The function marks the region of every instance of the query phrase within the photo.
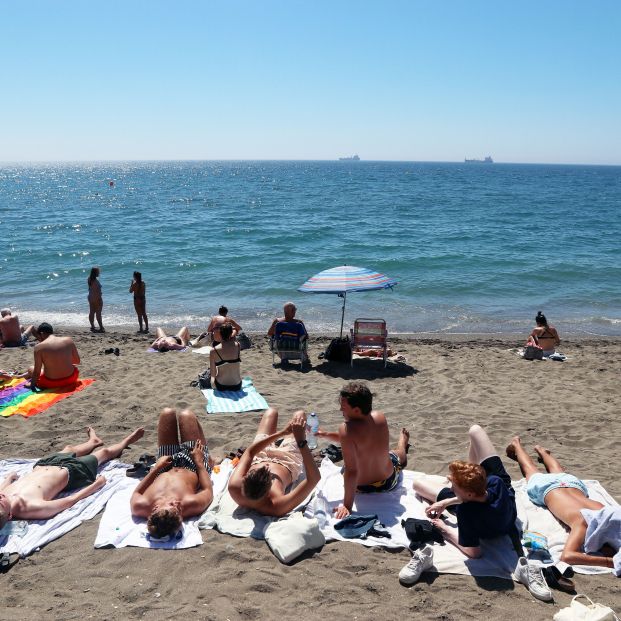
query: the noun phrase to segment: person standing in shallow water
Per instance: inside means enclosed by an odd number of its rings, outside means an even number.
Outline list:
[[[134,294],[134,307],[138,318],[139,326],[139,333],[149,333],[148,319],[146,312],[146,284],[142,279],[141,272],[134,271],[133,275],[133,279],[129,289],[129,292]],[[143,331],[143,319],[145,328]]]
[[[105,332],[102,322],[102,317],[101,315],[103,307],[102,289],[98,278],[100,274],[100,268],[95,266],[91,270],[90,274],[87,281],[89,291],[88,295],[89,309],[89,319],[91,332]],[[94,321],[96,317],[99,327],[98,331],[95,327]]]

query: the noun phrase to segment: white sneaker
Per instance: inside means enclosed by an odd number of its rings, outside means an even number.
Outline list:
[[[424,571],[432,567],[433,563],[433,547],[427,544],[415,551],[411,559],[407,565],[403,567],[399,573],[399,580],[406,585],[411,585],[417,582]]]
[[[553,596],[544,579],[541,568],[536,566],[528,561],[525,557],[520,557],[513,575],[514,579],[527,586],[530,593],[536,598],[542,601],[553,601]]]

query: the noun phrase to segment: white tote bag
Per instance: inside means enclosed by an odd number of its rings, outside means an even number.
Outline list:
[[[595,603],[585,595],[579,594],[572,599],[569,607],[564,608],[557,612],[553,617],[554,621],[620,621],[612,609],[599,603]],[[578,598],[583,598],[587,600],[589,604],[584,604],[578,601]]]

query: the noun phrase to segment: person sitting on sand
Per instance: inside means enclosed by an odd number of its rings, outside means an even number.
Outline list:
[[[213,388],[220,391],[239,391],[242,385],[242,381],[240,369],[241,365],[240,353],[241,349],[239,344],[234,338],[234,329],[231,323],[227,322],[219,327],[219,334],[222,342],[210,350],[210,369],[211,383]]]
[[[148,320],[146,312],[146,284],[142,279],[142,274],[135,270],[133,274],[133,279],[129,288],[129,292],[134,294],[133,298],[135,311],[139,322],[139,333],[149,333]],[[145,328],[143,331],[143,319]]]
[[[184,410],[178,414],[171,408],[165,408],[160,414],[158,422],[158,459],[147,475],[136,488],[131,497],[131,512],[134,516],[147,519],[147,529],[150,535],[156,538],[162,538],[175,535],[181,527],[183,519],[202,514],[212,502],[213,492],[210,476],[211,467],[209,455],[203,430],[195,414],[189,410]]]
[[[227,317],[228,313],[228,308],[225,306],[220,306],[218,313],[220,314],[213,316],[207,329],[207,334],[211,335],[213,346],[220,344],[222,341],[220,334],[220,328],[227,322],[232,325],[233,331],[232,337],[235,338],[238,333],[242,331],[241,327],[234,319]]]
[[[549,326],[546,317],[539,310],[535,319],[536,325],[528,338],[527,345],[534,345],[542,348],[544,357],[549,357],[555,353],[555,347],[560,344],[560,339],[557,331],[554,326]]]
[[[588,554],[584,552],[585,537],[587,530],[587,523],[582,510],[599,511],[605,507],[602,503],[588,498],[588,491],[584,482],[572,475],[567,473],[555,457],[546,449],[539,445],[535,445],[534,449],[545,466],[547,473],[540,472],[534,462],[524,449],[517,435],[506,448],[507,456],[517,461],[523,474],[527,481],[527,493],[529,498],[535,505],[548,508],[556,518],[569,528],[569,535],[560,559],[569,564],[614,567],[613,556],[618,555],[619,575],[621,571],[621,557],[618,542],[615,550],[609,544],[600,550],[601,555]]]
[[[397,447],[391,450],[389,444],[389,432],[387,420],[382,412],[372,409],[373,394],[365,384],[353,382],[344,386],[340,392],[340,408],[345,420],[340,426],[337,432],[327,432],[320,429],[316,435],[341,444],[344,464],[344,501],[335,510],[335,518],[340,519],[347,517],[352,511],[355,494],[391,491],[399,484],[401,470],[407,466],[407,454],[409,450],[409,432],[402,427]]]
[[[180,350],[184,349],[188,346],[190,339],[190,334],[187,327],[182,327],[175,336],[167,336],[162,328],[158,327],[156,330],[156,340],[151,344],[151,348],[163,352],[171,350]]]
[[[303,322],[295,317],[297,309],[295,305],[291,302],[285,303],[283,308],[284,316],[280,318],[275,318],[272,323],[268,331],[267,335],[271,337],[275,335],[276,325],[280,322],[285,322],[292,323],[301,324],[305,335],[307,335],[307,332]]]
[[[100,268],[95,266],[91,270],[87,280],[88,288],[89,318],[90,328],[91,332],[105,332],[102,322],[102,317],[103,301],[101,284],[98,278],[100,274]],[[96,316],[99,327],[99,330],[95,329],[94,322]]]
[[[101,475],[97,476],[98,466],[120,456],[127,447],[144,436],[144,428],[138,428],[119,443],[105,447],[92,427],[88,427],[88,441],[73,446],[68,445],[59,453],[55,453],[36,462],[32,471],[21,476],[11,473],[0,485],[0,529],[9,519],[43,520],[54,516],[92,494],[105,485],[105,477]],[[76,493],[60,498],[55,498],[61,493],[79,489]]]
[[[264,515],[280,517],[286,515],[301,503],[317,485],[321,477],[306,441],[306,415],[302,410],[296,411],[288,425],[278,432],[278,411],[270,407],[263,415],[253,442],[243,453],[229,480],[228,489],[231,496],[238,505],[252,509]],[[303,465],[306,477],[295,489],[288,490],[298,479]],[[285,437],[280,446],[275,446],[274,441]]]
[[[5,308],[0,311],[0,345],[7,347],[17,347],[25,345],[30,335],[34,330],[34,326],[22,327],[20,325],[18,316],[13,314],[9,308]]]

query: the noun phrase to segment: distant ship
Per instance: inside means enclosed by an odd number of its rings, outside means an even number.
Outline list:
[[[360,161],[360,157],[356,154],[350,157],[341,157],[340,156],[339,161]]]
[[[471,159],[465,158],[465,163],[483,163],[490,164],[494,163],[492,157],[488,156],[483,159]]]

